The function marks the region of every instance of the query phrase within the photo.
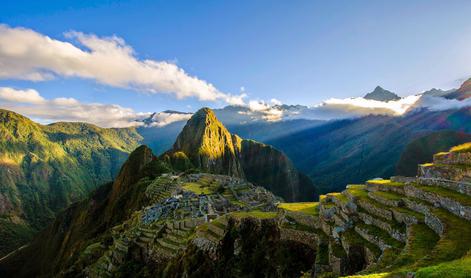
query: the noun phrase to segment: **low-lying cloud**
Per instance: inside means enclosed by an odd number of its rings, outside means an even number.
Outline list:
[[[92,34],[86,34],[74,31],[66,33],[66,37],[69,41],[54,39],[29,29],[23,28],[12,28],[6,25],[0,25],[0,79],[17,79],[37,81],[49,80],[58,77],[76,77],[94,80],[99,83],[115,87],[130,89],[150,93],[161,93],[172,94],[177,98],[195,97],[202,101],[222,101],[229,104],[242,105],[244,95],[232,95],[221,92],[210,83],[190,75],[173,63],[165,61],[159,61],[137,58],[135,53],[131,46],[127,45],[123,39],[116,36],[108,37],[98,37]]]
[[[85,122],[95,124],[102,127],[125,127],[142,125],[141,120],[150,116],[150,113],[137,113],[132,109],[112,104],[90,103],[83,103],[73,98],[63,98],[45,99],[37,91],[32,89],[24,90],[17,90],[13,88],[5,87],[0,87],[0,108],[11,110],[39,121],[45,123],[60,121]]]

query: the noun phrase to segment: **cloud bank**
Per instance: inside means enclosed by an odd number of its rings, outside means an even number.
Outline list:
[[[75,43],[54,39],[29,29],[21,28],[12,28],[6,25],[0,25],[0,79],[17,79],[37,81],[49,80],[58,77],[76,77],[94,80],[99,83],[115,87],[130,89],[150,93],[163,93],[172,94],[178,98],[194,97],[203,101],[220,101],[237,105],[243,104],[243,95],[232,95],[221,92],[210,83],[190,75],[173,63],[148,59],[138,59],[133,49],[121,38],[115,36],[102,38],[97,36],[74,31],[66,33],[66,38]]]
[[[45,99],[37,91],[32,89],[24,90],[18,90],[7,87],[0,87],[0,108],[8,109],[38,120],[42,123],[61,121],[83,122],[92,123],[102,127],[125,127],[143,125],[139,120],[150,116],[150,113],[136,113],[134,110],[117,105],[96,103],[82,103],[73,98],[63,98]]]

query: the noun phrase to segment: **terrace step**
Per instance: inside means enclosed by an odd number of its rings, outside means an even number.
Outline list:
[[[396,180],[407,181],[405,180],[407,179],[403,178],[396,177],[396,179],[390,180],[371,180],[366,182],[366,187],[368,191],[372,191],[373,192],[375,191],[392,192],[402,195],[404,195],[404,182],[399,182]]]
[[[381,249],[380,249],[375,245],[366,240],[361,236],[353,229],[349,229],[340,235],[340,241],[343,248],[348,255],[350,252],[350,250],[354,250],[357,248],[364,248],[365,252],[365,258],[367,265],[371,265],[375,263],[380,257],[382,253]]]
[[[402,242],[406,242],[406,231],[405,227],[394,221],[384,221],[379,218],[375,217],[372,216],[366,213],[360,212],[358,213],[360,218],[364,223],[368,225],[372,225],[377,227],[388,233],[389,236],[397,240]]]
[[[418,176],[422,178],[446,180],[455,181],[461,181],[467,183],[471,183],[471,165],[456,165],[440,164],[428,163],[426,164],[419,165],[418,170]]]
[[[417,183],[422,185],[433,186],[438,186],[452,190],[456,191],[457,192],[471,196],[471,182],[460,181],[446,180],[448,179],[431,178],[420,177],[417,179]]]
[[[394,207],[400,207],[404,205],[402,198],[405,196],[393,192],[385,191],[373,191],[368,193],[368,197],[378,202],[387,206]]]
[[[427,202],[435,206],[439,206],[464,219],[471,221],[471,197],[467,195],[459,193],[458,192],[441,187],[434,186],[416,185],[407,185],[405,188],[407,196],[422,200]]]
[[[443,153],[438,153],[433,156],[433,159],[434,163],[438,164],[457,165],[471,165],[471,152],[441,152]]]
[[[389,248],[396,248],[400,249],[403,245],[402,243],[393,238],[385,231],[377,227],[372,225],[362,224],[358,224],[353,228],[358,234],[366,240],[375,245],[383,251]]]

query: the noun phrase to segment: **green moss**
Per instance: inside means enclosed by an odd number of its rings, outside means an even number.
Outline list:
[[[451,190],[438,186],[431,186],[419,185],[415,184],[414,186],[424,191],[437,194],[442,197],[448,198],[457,201],[463,205],[467,206],[471,206],[471,197],[467,195]]]

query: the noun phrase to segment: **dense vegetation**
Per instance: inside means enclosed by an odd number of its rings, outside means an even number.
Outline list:
[[[28,241],[35,232],[43,228],[54,218],[56,213],[76,201],[85,198],[89,192],[106,182],[111,181],[131,151],[138,146],[138,142],[143,138],[133,129],[103,129],[90,124],[80,123],[57,123],[49,125],[40,125],[16,113],[4,110],[0,110],[0,183],[0,248],[0,257]]]
[[[321,193],[343,190],[348,183],[356,183],[379,177],[388,177],[395,174],[397,164],[407,145],[416,139],[440,130],[451,130],[471,134],[471,108],[467,107],[459,110],[435,111],[424,110],[412,112],[400,117],[376,116],[370,116],[354,119],[335,121],[294,133],[294,134],[265,142],[283,151],[294,163],[298,169],[309,176],[318,187]],[[409,163],[404,167],[408,167],[407,173],[414,172],[417,164]],[[450,138],[449,143],[454,143]]]

